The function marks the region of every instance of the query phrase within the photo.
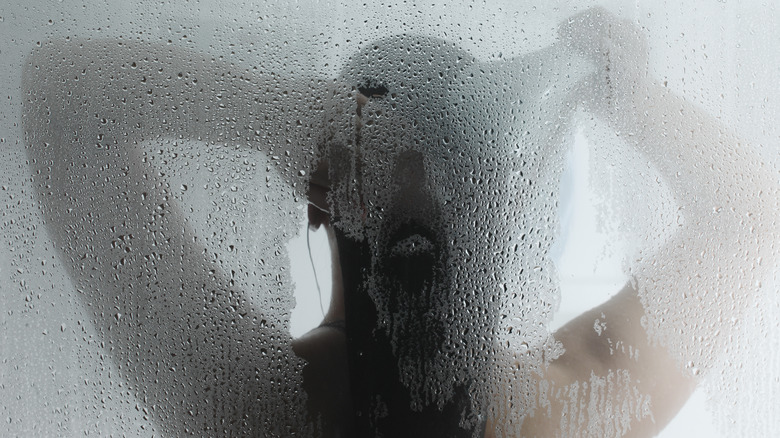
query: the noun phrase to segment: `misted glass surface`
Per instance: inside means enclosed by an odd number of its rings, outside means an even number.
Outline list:
[[[4,436],[107,436],[515,437],[772,436],[780,429],[780,300],[777,295],[780,74],[777,6],[747,2],[425,2],[87,2],[37,0],[0,6],[3,102],[0,111],[0,277],[2,284],[0,395]]]

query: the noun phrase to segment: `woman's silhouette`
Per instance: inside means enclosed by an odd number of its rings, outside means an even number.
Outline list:
[[[686,209],[687,224],[661,254],[692,275],[761,276],[762,268],[743,269],[759,258],[775,256],[760,240],[776,235],[774,219],[764,203],[776,193],[764,166],[749,153],[722,158],[737,141],[707,115],[658,86],[641,71],[642,42],[633,27],[594,9],[561,26],[561,43],[513,60],[481,63],[449,41],[402,35],[374,42],[351,58],[338,78],[302,80],[249,72],[180,48],[115,41],[50,42],[30,56],[24,77],[24,122],[31,167],[50,233],[124,380],[166,433],[206,435],[448,436],[517,435],[544,436],[588,426],[589,433],[652,435],[672,417],[694,385],[663,347],[650,341],[639,323],[645,312],[634,287],[628,286],[610,301],[568,324],[552,337],[545,328],[556,299],[547,254],[555,227],[552,211],[562,156],[577,108],[606,120],[658,168]],[[308,196],[310,223],[327,227],[334,256],[334,300],[322,326],[292,343],[284,319],[292,304],[280,286],[291,281],[285,274],[252,276],[263,306],[251,306],[234,279],[248,273],[224,272],[184,219],[160,170],[149,164],[141,143],[194,141],[241,150],[262,150],[282,181],[269,189],[283,209]],[[594,382],[594,376],[625,383],[626,393],[604,395],[604,406],[621,401],[629,417],[598,417],[561,398],[577,382]],[[701,238],[700,223],[740,242],[746,265],[721,267],[717,255],[697,257],[683,243]],[[647,278],[681,278],[656,269],[666,262],[640,270],[638,284],[646,305],[654,294],[672,294]],[[599,314],[609,321],[610,342],[620,341],[642,352],[642,360],[617,352],[592,327]],[[729,197],[739,192],[750,216],[705,214],[714,205],[729,205]],[[281,214],[279,222],[257,223],[269,233],[294,229],[294,218]],[[723,342],[714,338],[699,354],[710,355]],[[692,172],[700,187],[678,179],[679,173]],[[517,330],[510,347],[502,344],[509,326]],[[753,170],[749,182],[736,177],[743,168]],[[257,253],[257,264],[282,264]]]

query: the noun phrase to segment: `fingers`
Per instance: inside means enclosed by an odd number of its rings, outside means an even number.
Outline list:
[[[594,7],[583,12],[573,15],[559,25],[558,34],[563,42],[564,42],[571,48],[583,54],[590,56],[599,56],[607,51],[607,42],[605,37],[608,33],[608,23],[615,21],[616,17],[602,7]]]
[[[646,39],[638,26],[629,20],[618,17],[602,7],[594,7],[571,17],[559,26],[558,33],[561,39],[567,46],[600,63],[609,58],[614,62],[615,58],[622,59],[633,64],[646,59],[647,49]]]
[[[564,45],[588,59],[595,64],[595,71],[578,85],[576,90],[577,98],[586,103],[590,111],[604,115],[614,114],[622,108],[630,106],[637,94],[637,90],[647,83],[647,43],[641,28],[629,20],[620,18],[601,7],[595,7],[574,15],[560,25],[558,31],[561,40]]]

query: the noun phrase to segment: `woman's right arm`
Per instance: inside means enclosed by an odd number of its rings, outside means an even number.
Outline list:
[[[272,281],[257,293],[267,305],[256,314],[228,273],[222,271],[215,257],[209,255],[179,211],[163,173],[149,162],[141,143],[196,141],[262,151],[274,159],[286,183],[274,189],[292,194],[294,184],[304,188],[298,171],[307,167],[317,106],[312,84],[271,75],[262,80],[246,71],[194,51],[168,46],[107,40],[46,43],[30,55],[23,77],[24,109],[23,119],[29,162],[49,232],[80,296],[131,394],[139,400],[160,429],[169,433],[287,435],[300,424],[301,404],[294,396],[300,385],[289,378],[298,375],[302,364],[292,353],[283,316],[289,309],[282,290]]]

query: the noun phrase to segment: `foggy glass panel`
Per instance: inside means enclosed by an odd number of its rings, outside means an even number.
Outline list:
[[[715,2],[681,5],[664,2],[329,3],[325,2],[97,2],[78,4],[36,1],[0,7],[3,103],[0,112],[0,275],[2,279],[0,391],[3,428],[9,436],[481,436],[771,436],[779,427],[780,305],[776,292],[778,216],[778,23],[776,6]]]

